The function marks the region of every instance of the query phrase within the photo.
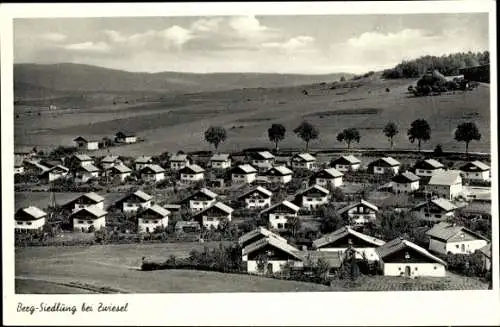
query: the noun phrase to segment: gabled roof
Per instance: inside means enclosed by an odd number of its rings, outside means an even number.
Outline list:
[[[104,197],[103,197],[98,194],[94,192],[91,192],[84,194],[80,197],[84,197],[89,199],[96,203],[98,203],[104,201]]]
[[[423,248],[409,241],[402,238],[396,238],[375,249],[378,255],[381,260],[389,255],[390,255],[406,248],[411,248],[416,251],[425,256],[447,267],[447,263],[441,259],[431,254]]]
[[[356,231],[349,226],[345,226],[341,228],[314,241],[313,242],[313,247],[317,249],[334,242],[344,237],[349,234],[357,237],[365,241],[374,245],[374,248],[385,244],[385,241],[376,238]]]
[[[261,151],[253,154],[254,159],[259,160],[264,160],[273,159],[274,157],[274,155],[268,151]]]
[[[127,173],[133,171],[130,168],[122,164],[118,164],[120,165],[116,165],[111,168],[112,170],[116,170],[120,173]]]
[[[198,165],[194,164],[192,165],[186,166],[181,169],[180,170],[181,173],[193,173],[197,174],[199,173],[203,173],[205,170],[201,167]]]
[[[361,161],[359,159],[352,155],[346,155],[348,156],[343,156],[332,161],[331,164],[335,165],[338,161],[338,163],[347,162],[352,165],[361,163]]]
[[[152,157],[148,156],[138,156],[140,157],[136,158],[135,163],[142,163],[146,164],[152,162]]]
[[[229,154],[214,154],[210,159],[210,161],[227,161],[231,158]]]
[[[449,171],[444,171],[435,173],[430,179],[428,183],[428,185],[454,185],[460,177],[460,171],[456,170],[447,170]]]
[[[93,172],[99,172],[100,170],[100,169],[92,164],[85,164],[87,165],[80,166],[76,169],[80,171]]]
[[[257,171],[254,167],[248,164],[243,164],[238,166],[233,169],[233,173],[236,172],[241,171],[247,174],[254,173],[258,172]]]
[[[417,181],[421,180],[420,179],[420,177],[409,171],[405,171],[407,172],[403,172],[393,177],[392,180],[393,181],[397,183],[409,183]]]
[[[80,161],[92,161],[93,159],[89,156],[85,154],[75,154],[74,157]]]
[[[277,207],[281,205],[283,205],[287,207],[296,212],[298,212],[300,208],[296,205],[286,200],[283,201],[278,203],[260,212],[262,213],[259,214],[262,214],[272,210]]]
[[[455,225],[453,223],[445,222],[440,222],[432,227],[432,228],[425,233],[431,237],[446,241],[450,240],[453,237],[462,233],[467,233],[479,239],[490,241],[487,238],[463,226]]]
[[[208,210],[213,208],[217,208],[228,214],[230,214],[235,210],[222,202],[217,202],[215,203],[201,211],[195,214],[194,216],[198,216],[202,214]]]
[[[379,211],[378,207],[362,199],[362,200],[359,201],[355,203],[349,205],[338,210],[338,213],[341,214],[348,211],[349,210],[360,205],[366,206],[367,207],[375,211]]]
[[[298,192],[297,195],[302,195],[309,192],[309,191],[314,190],[318,191],[326,196],[327,195],[330,193],[329,191],[321,186],[317,185],[313,185],[303,190]]]
[[[478,250],[479,251],[488,258],[490,258],[491,260],[492,245],[491,241],[490,243],[483,247]]]
[[[121,137],[134,137],[137,135],[134,133],[125,131],[121,131],[115,134],[117,135],[114,136]]]
[[[106,163],[112,163],[117,161],[119,157],[117,156],[111,155],[109,155],[105,157],[101,160],[101,162]]]
[[[289,175],[293,173],[294,172],[285,166],[276,166],[267,170],[265,173],[267,175],[272,171],[274,171],[278,173],[279,175],[284,176]]]
[[[279,235],[270,231],[267,229],[263,227],[259,226],[251,231],[239,237],[238,242],[240,244],[242,244],[254,238],[259,235],[261,235],[265,237],[273,237],[278,239],[287,244],[287,240]]]
[[[168,216],[170,213],[170,211],[156,204],[152,206],[143,211],[141,214],[148,211],[151,211],[158,214],[159,215],[163,217]]]
[[[189,156],[186,154],[173,154],[169,159],[169,161],[180,162],[178,161],[183,162],[187,160],[188,160]]]
[[[32,160],[24,160],[23,163],[26,164],[37,167],[39,169],[43,171],[46,171],[51,169],[43,165],[36,161]]]
[[[338,178],[343,176],[344,174],[334,168],[325,168],[327,169],[323,169],[317,172],[315,175],[320,175],[325,174],[331,177],[332,178]]]
[[[88,142],[86,141],[88,140],[81,136],[76,137],[73,141],[81,141]]]
[[[42,218],[48,214],[46,213],[37,207],[33,206],[29,206],[29,207],[18,209],[18,212],[17,210],[16,215],[21,212],[23,212],[29,216],[31,216],[33,220],[36,220]]]
[[[466,163],[460,167],[460,170],[468,171],[472,170],[477,171],[486,171],[490,170],[490,167],[487,165],[481,162],[482,161],[475,161]]]
[[[414,167],[416,168],[433,169],[444,168],[444,165],[438,161],[434,159],[425,159],[427,160],[422,160],[417,162]]]
[[[152,171],[154,173],[160,173],[165,172],[165,169],[160,166],[156,164],[148,164],[143,167],[142,166],[141,173],[143,173],[148,171]]]
[[[246,246],[242,251],[242,255],[246,255],[255,251],[267,245],[270,245],[281,250],[302,261],[305,258],[300,253],[300,251],[296,248],[287,243],[280,240],[274,237],[266,237]]]
[[[292,158],[294,161],[298,159],[298,160],[307,162],[312,161],[316,161],[316,158],[310,154],[308,153],[297,153],[299,154],[295,154]]]
[[[250,194],[257,192],[262,194],[268,197],[270,197],[272,196],[272,192],[260,186],[258,186],[246,192],[238,197],[239,198],[243,198]]]
[[[400,162],[391,157],[382,157],[370,163],[369,162],[369,166],[373,166],[384,165],[392,167],[401,165],[400,164]]]
[[[88,206],[78,210],[71,214],[71,216],[73,216],[79,213],[81,214],[81,212],[86,212],[95,217],[95,218],[99,218],[107,214],[107,211],[104,210],[96,206]]]
[[[57,170],[61,170],[66,172],[70,171],[68,170],[70,169],[62,165],[57,165],[49,169],[49,171]]]
[[[129,196],[133,195],[144,201],[148,201],[152,199],[152,196],[146,193],[141,190],[137,190],[137,191],[129,195]]]
[[[447,212],[450,211],[457,209],[457,207],[451,202],[443,198],[438,198],[429,201],[429,204],[432,204],[442,209],[442,210]],[[418,204],[414,207],[414,210],[423,207],[427,205],[427,201],[422,203]]]
[[[207,188],[202,188],[195,192],[183,201],[188,200],[195,196],[196,195],[200,194],[200,193],[212,199],[214,199],[218,197],[218,194],[212,191]]]

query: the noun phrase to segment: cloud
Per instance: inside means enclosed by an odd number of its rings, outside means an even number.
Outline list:
[[[206,19],[204,18],[196,21],[191,25],[191,30],[194,32],[214,32],[218,31],[220,26],[224,19],[220,18],[210,18]]]
[[[53,42],[62,42],[66,40],[67,39],[67,35],[61,33],[47,32],[49,33],[45,33],[40,36],[42,39]]]
[[[309,36],[296,36],[298,37],[293,37],[283,42],[268,42],[262,44],[262,48],[279,49],[289,51],[291,50],[310,49],[314,42],[316,38]]]
[[[348,39],[347,42],[350,46],[361,49],[378,48],[385,46],[392,46],[403,47],[410,43],[413,44],[416,42],[420,43],[427,42],[434,40],[437,36],[429,35],[420,29],[405,29],[395,33],[368,32],[363,33],[359,36]]]
[[[63,46],[64,49],[69,50],[75,51],[90,52],[106,52],[110,50],[110,46],[105,42],[98,42],[94,43],[94,42],[89,41],[87,42],[86,42],[70,44]]]
[[[176,46],[181,46],[188,41],[193,38],[192,32],[189,30],[181,27],[177,25],[175,25],[162,31],[159,34],[164,38],[167,45],[168,46],[172,44]]]

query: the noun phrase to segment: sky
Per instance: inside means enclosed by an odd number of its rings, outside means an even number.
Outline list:
[[[322,74],[341,72],[360,73],[392,67],[402,61],[425,55],[442,55],[456,52],[481,51],[488,50],[488,16],[483,12],[462,14],[334,15],[298,16],[216,16],[194,17],[125,17],[93,18],[26,18],[14,20],[14,63],[40,63],[44,64],[68,62],[94,65],[137,72],[150,72],[171,71],[204,73],[215,72],[244,72]]]

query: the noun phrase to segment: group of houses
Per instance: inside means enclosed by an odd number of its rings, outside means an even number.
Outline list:
[[[83,136],[79,136],[73,140],[74,145],[80,150],[98,150],[100,147],[100,140],[82,137]],[[114,137],[114,142],[121,144],[129,144],[136,143],[138,139],[135,133],[129,132],[119,131],[121,132],[116,133]]]

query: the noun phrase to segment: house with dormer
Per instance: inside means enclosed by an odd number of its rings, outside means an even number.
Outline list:
[[[434,159],[425,159],[427,160],[423,160],[417,161],[413,167],[413,169],[416,175],[420,177],[430,177],[437,173],[445,171],[445,166],[441,163],[438,161]]]
[[[460,167],[460,171],[462,174],[464,179],[470,180],[474,180],[487,181],[491,180],[491,171],[489,166],[481,162],[476,160],[477,161],[468,162]]]
[[[416,215],[416,217],[422,220],[434,222],[437,222],[445,220],[450,219],[454,216],[456,210],[458,209],[457,206],[448,200],[443,198],[430,199],[432,200],[425,201],[413,207],[411,211]]]

